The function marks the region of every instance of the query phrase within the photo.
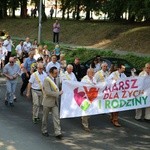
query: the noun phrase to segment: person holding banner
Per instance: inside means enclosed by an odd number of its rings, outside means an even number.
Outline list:
[[[58,101],[60,94],[61,96],[63,92],[61,91],[59,91],[60,83],[60,81],[58,77],[58,69],[55,67],[51,67],[49,71],[49,76],[46,78],[45,78],[43,86],[44,91],[43,106],[43,110],[42,127],[42,135],[47,137],[49,136],[48,129],[48,120],[49,112],[52,112],[52,116],[54,127],[55,132],[55,136],[57,139],[61,139],[62,137],[60,123],[59,112],[58,105]]]
[[[65,80],[77,81],[77,79],[74,73],[73,72],[73,67],[70,63],[69,66],[68,64],[65,72],[61,74],[61,79],[62,81]]]
[[[121,63],[118,67],[118,70],[111,73],[109,77],[108,76],[108,80],[115,82],[120,79],[122,79],[126,78],[126,75],[124,74],[125,68],[126,67],[122,64]],[[118,121],[118,112],[114,112],[112,113],[111,114],[111,121],[113,125],[117,127],[121,127],[121,126]]]
[[[101,65],[101,67],[102,69],[95,73],[94,77],[97,84],[98,83],[105,82],[106,78],[109,76],[109,72],[107,70],[108,64],[105,62],[104,61]]]
[[[138,75],[140,76],[149,76],[150,78],[150,63],[146,63],[145,66],[144,70]],[[150,107],[146,107],[148,108],[145,108],[145,115],[144,119],[146,122],[150,122]],[[142,114],[142,109],[136,109],[136,113],[135,118],[137,121],[141,121],[142,119],[141,120]]]
[[[30,89],[31,89],[33,101],[33,113],[32,120],[33,118],[33,123],[36,124],[40,121],[39,115],[40,107],[42,103],[43,97],[43,84],[44,80],[47,76],[47,75],[43,70],[44,68],[43,63],[38,63],[37,67],[37,71],[32,74],[29,80],[27,91],[27,92],[26,96],[29,97],[30,95]]]
[[[94,69],[93,68],[89,68],[87,71],[87,75],[83,77],[81,81],[82,83],[86,83],[91,85],[95,85],[94,74]],[[81,117],[82,121],[83,129],[88,132],[90,132],[91,131],[89,127],[89,118],[91,117],[87,116],[83,116]]]

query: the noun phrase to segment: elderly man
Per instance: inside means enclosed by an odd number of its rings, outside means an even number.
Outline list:
[[[107,68],[108,66],[106,62],[103,62],[101,65],[101,70],[95,73],[94,78],[97,84],[98,83],[105,82],[106,79],[109,75],[109,71],[108,73]]]
[[[124,74],[125,68],[126,67],[122,64],[121,63],[118,67],[118,70],[111,73],[109,77],[108,76],[108,80],[110,80],[111,82],[111,80],[116,82],[117,80],[126,78],[126,75]],[[114,112],[112,113],[111,114],[111,122],[112,122],[114,126],[119,127],[121,126],[118,121],[118,112]]]
[[[138,75],[140,76],[149,76],[150,78],[150,63],[146,63],[145,66],[144,70]],[[146,107],[148,108],[145,108],[145,115],[144,119],[146,122],[150,122],[150,107]],[[141,120],[142,114],[142,109],[136,109],[136,113],[135,118],[137,121],[141,121],[142,119]]]
[[[49,136],[48,131],[48,120],[49,112],[52,112],[53,123],[54,125],[55,137],[59,139],[63,138],[62,137],[60,123],[59,112],[58,105],[58,101],[59,97],[62,93],[62,91],[59,91],[60,81],[58,78],[58,71],[56,67],[52,67],[49,71],[49,75],[44,81],[43,87],[44,89],[43,107],[43,111],[42,126],[42,135],[47,137]]]
[[[86,83],[91,85],[95,85],[94,74],[94,69],[93,68],[89,68],[87,71],[87,75],[83,77],[81,81],[82,83]],[[83,129],[88,132],[90,132],[89,124],[88,119],[89,121],[89,116],[85,116],[81,117],[82,121]]]
[[[57,62],[57,58],[56,55],[53,55],[51,58],[51,62],[48,63],[46,67],[46,71],[48,74],[51,67],[55,67],[59,70],[57,71],[60,71],[60,63]]]
[[[11,56],[12,49],[12,46],[14,46],[12,40],[11,41],[11,37],[12,36],[8,35],[6,41],[5,39],[3,45],[7,50],[8,52],[6,57],[5,59],[5,63],[6,65],[9,61],[9,57]]]
[[[30,70],[31,72],[31,67],[32,63],[35,63],[37,61],[33,58],[34,54],[34,51],[30,51],[32,52],[29,52],[29,57],[25,59],[24,64],[24,73],[22,75],[22,79],[23,83],[21,88],[20,91],[20,95],[24,96],[23,95],[23,91],[24,92],[28,84],[28,81],[30,77],[31,73]]]
[[[20,70],[20,68],[15,62],[13,57],[10,57],[9,59],[9,63],[4,66],[3,73],[4,75],[7,79],[6,83],[7,93],[7,99],[6,97],[7,101],[6,99],[5,104],[6,105],[10,104],[11,107],[14,107],[13,100],[14,102],[14,96],[13,98],[16,88],[17,82],[17,78],[19,74]]]
[[[26,56],[27,56],[27,54],[31,51],[32,47],[32,45],[30,41],[30,39],[31,38],[27,37],[23,44],[23,49]]]
[[[69,66],[68,64],[65,72],[61,74],[61,80],[66,80],[77,81],[75,74],[73,72],[73,67],[70,63]]]
[[[27,92],[26,96],[29,97],[30,95],[30,90],[32,90],[33,106],[33,117],[32,115],[33,123],[37,124],[40,119],[39,118],[39,113],[40,107],[42,103],[43,95],[43,84],[44,80],[47,76],[47,74],[43,71],[44,67],[42,63],[38,63],[37,67],[37,71],[32,74],[29,80]]]

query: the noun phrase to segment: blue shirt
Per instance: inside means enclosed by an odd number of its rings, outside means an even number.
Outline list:
[[[55,48],[55,53],[56,55],[60,55],[60,48],[58,47],[59,48]]]
[[[14,64],[12,67],[9,63],[5,65],[3,69],[3,73],[8,75],[11,76],[19,74],[20,70],[20,69],[19,65],[15,64]],[[18,80],[16,79],[18,78],[14,79],[12,80]]]
[[[27,59],[26,57],[24,64],[24,68],[28,71],[26,72],[30,72],[31,68],[31,64],[36,62],[36,61],[33,57],[32,59],[28,57]]]

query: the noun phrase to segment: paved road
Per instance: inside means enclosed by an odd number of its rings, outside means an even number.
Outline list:
[[[32,105],[31,100],[27,99],[19,95],[20,82],[17,87],[17,101],[14,108],[6,107],[4,104],[5,89],[5,85],[1,83],[0,86],[0,99],[1,97],[0,104],[0,150],[92,150],[150,150],[150,123],[142,122],[138,122],[134,120],[134,111],[130,111],[120,112],[120,121],[123,127],[117,128],[112,125],[109,120],[109,115],[98,115],[90,117],[90,124],[92,129],[92,133],[88,133],[82,130],[81,125],[81,118],[65,119],[61,120],[62,129],[64,137],[61,141],[55,139],[53,132],[53,126],[51,116],[49,118],[49,129],[50,137],[43,137],[41,134],[41,123],[37,124],[33,124],[31,119],[32,115]]]

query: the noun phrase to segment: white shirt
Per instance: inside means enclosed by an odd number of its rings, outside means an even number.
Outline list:
[[[43,59],[43,54],[36,54],[36,56],[35,54],[33,58],[37,61],[38,58],[42,57]]]
[[[23,50],[23,45],[22,47],[19,43],[16,47],[16,49],[15,49],[17,53],[17,57],[18,57],[22,54]]]
[[[25,52],[29,52],[31,50],[32,46],[33,45],[29,42],[26,42],[26,40],[23,44],[23,48]]]
[[[120,73],[117,71],[113,72],[112,72],[108,78],[110,80],[112,80],[117,81],[117,80],[126,78],[126,75],[124,73]]]
[[[106,79],[109,75],[108,71],[106,71],[104,72],[103,70],[99,70],[101,71],[96,72],[94,76],[96,83],[103,82],[105,82]]]
[[[69,74],[66,70],[64,74],[63,72],[61,75],[61,79],[62,81],[65,80],[77,81],[75,74],[72,72]]]
[[[12,40],[11,39],[9,40],[6,39],[3,44],[4,47],[5,45],[5,47],[8,51],[9,52],[13,51],[12,50]]]
[[[139,76],[150,76],[150,74],[148,74],[145,70],[141,72],[140,72]]]
[[[55,67],[59,70],[58,71],[60,70],[60,63],[56,62],[57,63],[53,63],[52,61],[48,63],[46,67],[46,72],[49,73],[50,68]]]
[[[87,75],[83,77],[81,81],[83,83],[87,83],[93,85],[95,84],[94,76],[91,80],[88,76],[89,75]]]
[[[0,59],[5,60],[5,56],[7,55],[7,49],[3,46],[1,47],[0,48]]]
[[[29,83],[31,83],[31,88],[35,89],[39,89],[37,90],[41,89],[41,88],[38,81],[36,80],[35,73],[37,74],[42,86],[43,86],[44,80],[47,76],[47,75],[43,70],[43,74],[39,74],[39,73],[37,70],[36,72],[32,74],[29,80]]]

